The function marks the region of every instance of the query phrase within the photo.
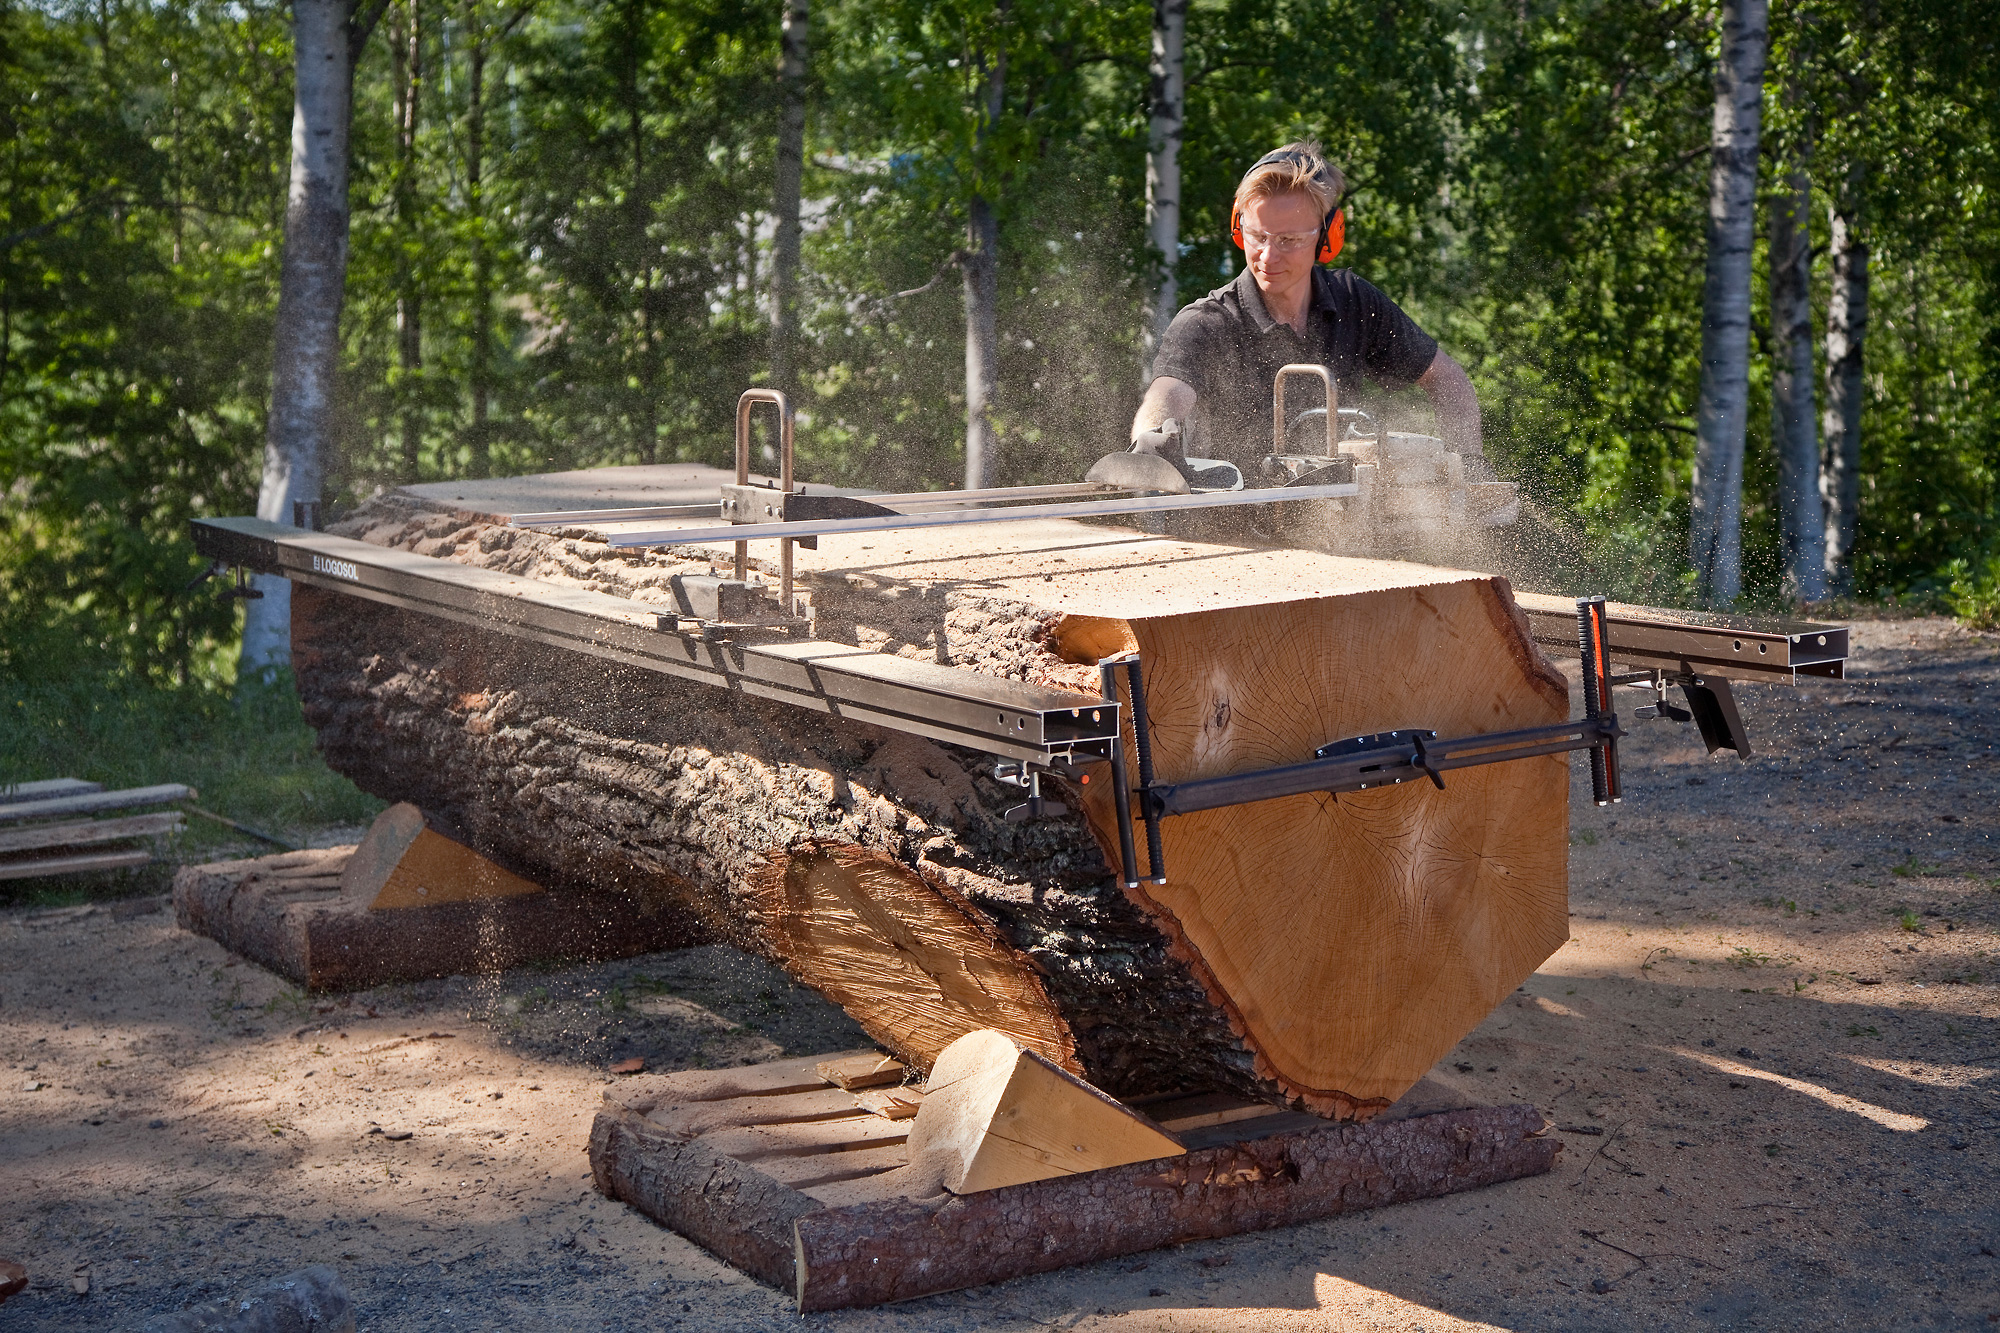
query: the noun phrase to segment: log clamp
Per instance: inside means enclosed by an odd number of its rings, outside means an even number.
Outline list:
[[[1136,653],[1100,663],[1102,689],[1107,702],[1119,699],[1118,669],[1124,667],[1139,770],[1138,815],[1147,843],[1148,884],[1166,884],[1161,825],[1164,818],[1298,794],[1358,792],[1424,778],[1443,791],[1447,771],[1578,750],[1589,750],[1594,801],[1601,807],[1623,800],[1616,741],[1623,735],[1611,692],[1616,685],[1651,689],[1655,702],[1636,709],[1634,717],[1697,721],[1711,752],[1729,747],[1746,759],[1751,751],[1727,679],[1658,670],[1612,675],[1606,599],[1600,596],[1576,600],[1577,637],[1582,670],[1583,718],[1506,732],[1441,739],[1434,730],[1402,729],[1352,737],[1321,746],[1310,761],[1234,775],[1177,782],[1159,782],[1154,773],[1141,659]],[[1132,794],[1122,758],[1122,738],[1113,742],[1111,761],[1123,885],[1130,889],[1140,882],[1134,835]],[[1665,702],[1665,686],[1681,684],[1691,707],[1686,711]]]

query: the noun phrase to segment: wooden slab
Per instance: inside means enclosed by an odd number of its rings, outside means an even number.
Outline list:
[[[102,784],[73,778],[59,778],[0,785],[0,804],[11,804],[26,801],[36,801],[66,796],[94,793],[102,791]]]
[[[176,831],[183,826],[183,816],[176,810],[107,820],[81,819],[0,831],[0,853],[49,848],[84,846],[134,837],[159,835]]]
[[[816,1072],[827,1081],[844,1089],[855,1090],[893,1086],[902,1083],[908,1074],[908,1068],[892,1057],[875,1052],[868,1052],[857,1056],[839,1057],[821,1062],[815,1066]]]
[[[610,1087],[592,1129],[590,1157],[598,1190],[629,1204],[760,1280],[793,1293],[801,1312],[868,1306],[968,1287],[1194,1240],[1281,1226],[1547,1173],[1561,1149],[1537,1109],[1524,1105],[1434,1111],[1362,1124],[1330,1122],[1266,1107],[1267,1114],[1194,1130],[1208,1141],[1183,1155],[957,1196],[942,1189],[936,1174],[912,1167],[895,1125],[872,1116],[840,1116],[826,1082],[799,1088],[817,1061],[797,1059],[749,1069],[662,1075]],[[1241,1110],[1195,1097],[1155,1102],[1158,1114],[1211,1117]],[[693,1133],[683,1110],[704,1102],[731,1104],[712,1129]],[[730,1150],[746,1143],[762,1154],[753,1164]]]
[[[542,960],[619,958],[699,943],[683,917],[647,913],[618,895],[542,892],[451,901],[414,908],[372,908],[380,887],[343,891],[343,877],[356,848],[344,846],[182,868],[175,877],[173,895],[179,926],[216,941],[313,991],[354,990],[387,983],[470,973],[489,973]]]
[[[153,853],[145,848],[115,851],[86,853],[0,862],[0,879],[21,879],[129,868],[149,864],[154,858]]]
[[[181,784],[161,784],[153,786],[106,792],[101,790],[0,804],[0,823],[11,823],[173,803],[195,799],[198,794],[195,789]]]

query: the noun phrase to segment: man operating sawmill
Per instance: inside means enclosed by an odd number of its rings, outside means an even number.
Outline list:
[[[1341,387],[1364,377],[1385,388],[1420,387],[1429,395],[1446,448],[1462,455],[1468,480],[1491,480],[1493,473],[1483,454],[1478,396],[1465,371],[1387,295],[1349,270],[1325,269],[1343,247],[1345,178],[1311,142],[1293,142],[1261,158],[1241,177],[1230,214],[1232,239],[1245,251],[1246,267],[1235,281],[1180,309],[1161,343],[1150,384],[1131,426],[1133,451],[1163,456],[1185,472],[1189,454],[1234,464],[1250,479],[1270,447],[1273,383],[1280,367],[1296,363],[1324,365]]]

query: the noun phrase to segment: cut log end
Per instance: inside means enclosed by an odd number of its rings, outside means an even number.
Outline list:
[[[847,1009],[874,1039],[926,1070],[948,1046],[968,1031],[996,1028],[1065,1069],[1077,1072],[1075,1039],[1024,955],[1009,945],[986,917],[943,883],[876,852],[857,847],[805,845],[773,856],[749,893],[775,955],[793,975]]]

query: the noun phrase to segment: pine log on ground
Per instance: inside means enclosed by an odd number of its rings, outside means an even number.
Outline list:
[[[294,658],[301,691],[327,760],[371,792],[442,814],[483,853],[545,885],[606,895],[606,911],[676,915],[715,938],[768,955],[842,1005],[887,1049],[921,1068],[964,1032],[994,1027],[1117,1096],[1214,1086],[1334,1116],[1365,1118],[1388,1106],[1566,938],[1567,762],[1559,755],[1455,772],[1445,793],[1418,783],[1352,795],[1285,798],[1166,821],[1167,885],[1119,890],[1106,781],[1063,796],[1078,814],[1015,825],[1001,818],[1021,793],[994,780],[986,756],[301,587],[294,602]],[[1296,763],[1341,736],[1419,725],[1452,735],[1534,726],[1567,716],[1567,685],[1534,646],[1504,580],[1463,571],[1210,545],[1074,523],[831,538],[798,558],[818,637],[1095,696],[1098,658],[1137,647],[1144,654],[1157,768],[1166,781]],[[380,544],[661,605],[671,573],[707,566],[717,553],[616,551],[584,531],[550,534],[508,528],[491,517],[389,497],[358,511],[337,532]]]

